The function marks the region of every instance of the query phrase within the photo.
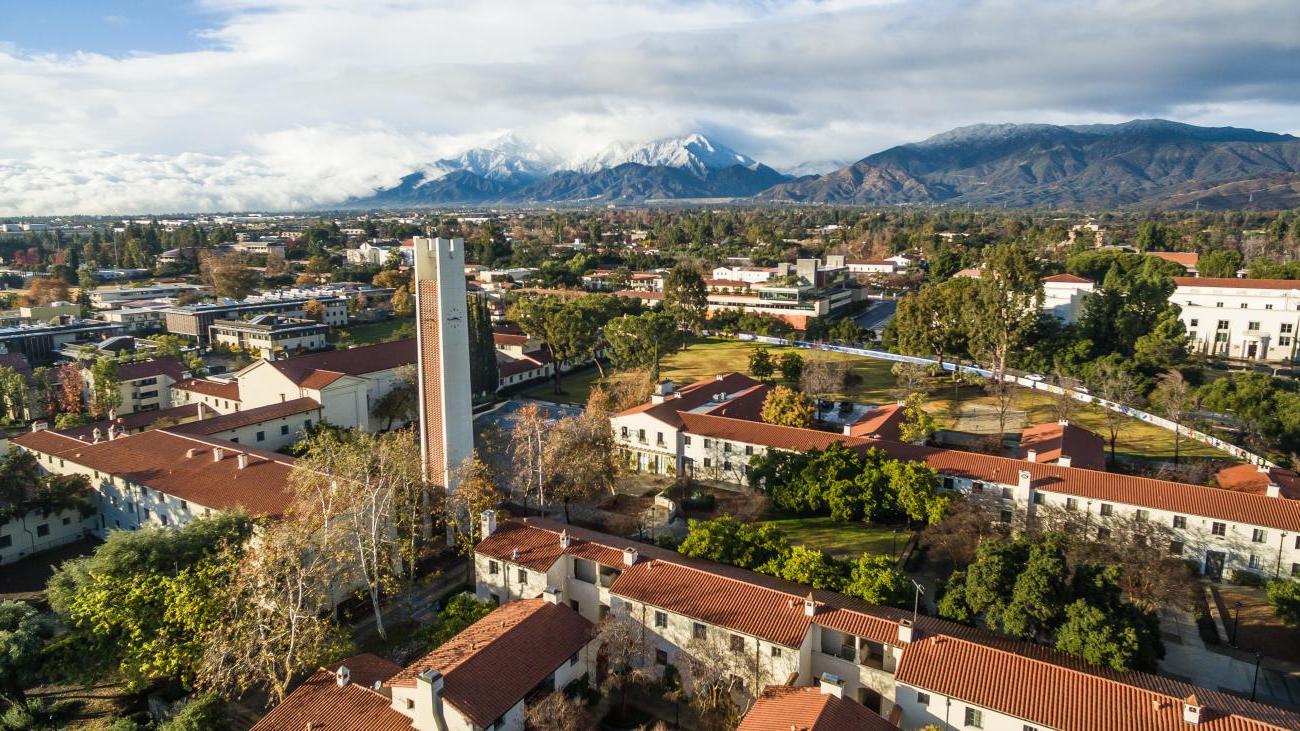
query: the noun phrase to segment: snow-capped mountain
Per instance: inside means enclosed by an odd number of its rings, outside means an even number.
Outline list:
[[[783,173],[797,178],[812,175],[822,175],[850,165],[852,161],[835,159],[827,159],[823,160],[812,160],[803,162],[793,166],[781,169]]]
[[[553,172],[558,166],[559,157],[546,148],[522,139],[510,132],[480,147],[469,149],[454,157],[441,159],[420,170],[426,180],[437,179],[454,172],[465,171],[493,181],[516,183],[529,182]]]
[[[582,173],[592,173],[630,163],[653,167],[683,168],[702,178],[711,170],[719,170],[738,165],[751,170],[756,170],[761,163],[726,146],[712,142],[704,135],[696,133],[687,136],[664,138],[645,143],[614,143],[595,156],[570,164],[569,169]]]

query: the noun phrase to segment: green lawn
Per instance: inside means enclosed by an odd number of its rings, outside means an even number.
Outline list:
[[[780,529],[794,545],[803,545],[822,550],[839,559],[855,559],[864,553],[894,556],[902,550],[908,539],[907,529],[899,529],[896,539],[893,527],[871,526],[860,523],[838,523],[825,516],[817,517],[785,518],[763,521]]]
[[[357,324],[344,328],[338,328],[331,334],[333,342],[338,342],[338,334],[345,332],[349,333],[351,339],[346,342],[355,345],[372,344],[386,341],[396,330],[405,324],[414,322],[413,318],[393,318],[382,322]]]

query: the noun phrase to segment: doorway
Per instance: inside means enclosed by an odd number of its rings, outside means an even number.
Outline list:
[[[1226,553],[1219,551],[1206,551],[1204,575],[1215,580],[1221,580],[1226,559]]]

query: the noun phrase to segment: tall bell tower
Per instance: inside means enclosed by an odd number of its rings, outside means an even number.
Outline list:
[[[448,490],[454,489],[454,471],[473,451],[471,387],[463,239],[425,238],[417,236],[414,240],[415,286],[421,443],[425,474],[429,481]]]

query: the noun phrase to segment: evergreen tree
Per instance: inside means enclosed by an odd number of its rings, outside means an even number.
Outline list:
[[[467,308],[469,323],[469,341],[471,388],[472,394],[495,393],[499,380],[495,346],[490,315],[485,298],[472,294],[467,296]]]

